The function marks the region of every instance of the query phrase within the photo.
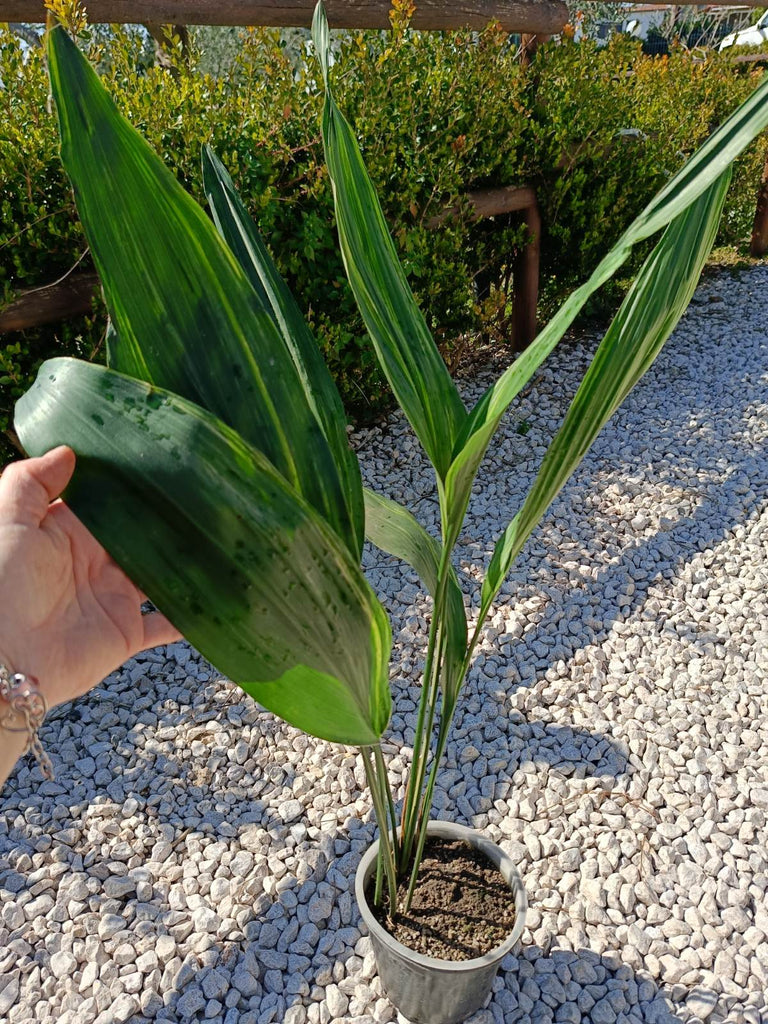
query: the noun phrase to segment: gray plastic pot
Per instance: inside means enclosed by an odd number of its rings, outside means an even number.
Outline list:
[[[370,935],[382,984],[388,997],[401,1013],[415,1024],[457,1024],[481,1007],[490,992],[502,959],[515,948],[525,927],[527,900],[522,880],[511,858],[497,845],[477,831],[451,822],[429,821],[428,835],[465,841],[486,855],[499,870],[514,894],[516,907],[516,920],[512,931],[505,941],[484,956],[464,961],[452,961],[435,958],[415,952],[393,938],[375,918],[366,900],[365,892],[376,866],[378,839],[365,853],[356,872],[355,893],[359,909]]]

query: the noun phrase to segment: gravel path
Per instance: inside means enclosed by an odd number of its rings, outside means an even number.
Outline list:
[[[768,1022],[768,341],[764,317],[768,267],[707,278],[668,349],[608,427],[521,557],[499,599],[466,688],[437,798],[437,814],[481,827],[516,856],[531,896],[530,926],[517,958],[507,958],[488,1006],[473,1023]],[[383,996],[351,893],[355,865],[374,832],[355,753],[311,740],[265,713],[182,644],[139,657],[42,730],[58,776],[46,784],[29,764],[19,768],[2,795],[0,835],[0,1020],[73,1024],[203,1020],[239,1024],[394,1021],[396,1014]],[[585,366],[594,341],[566,342],[517,403],[485,464],[459,554],[467,591],[474,591],[493,539],[513,515]],[[396,785],[410,744],[428,608],[413,575],[379,553],[368,551],[368,573],[395,617],[395,712],[387,747]],[[426,526],[434,525],[434,495],[423,457],[400,419],[358,436],[366,476],[378,489],[412,503]],[[491,379],[483,374],[465,388],[474,397]]]

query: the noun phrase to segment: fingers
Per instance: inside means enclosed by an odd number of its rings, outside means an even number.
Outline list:
[[[183,639],[182,635],[160,612],[153,612],[142,617],[144,632],[143,649],[173,643]]]
[[[50,503],[58,497],[70,481],[75,467],[75,455],[71,448],[60,446],[40,457],[9,464],[0,477],[0,514],[4,520],[24,525],[39,526],[47,513]]]

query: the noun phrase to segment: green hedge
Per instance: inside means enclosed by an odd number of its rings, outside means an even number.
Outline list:
[[[651,195],[755,84],[760,72],[715,56],[698,63],[682,52],[663,59],[642,57],[638,45],[620,37],[602,50],[589,43],[547,44],[527,71],[521,67],[508,37],[501,32],[422,34],[401,29],[393,33],[346,34],[338,41],[337,94],[363,143],[364,154],[411,281],[449,362],[461,348],[460,339],[477,332],[500,336],[510,312],[505,291],[510,256],[523,240],[522,230],[505,220],[493,226],[473,224],[467,210],[438,229],[427,227],[430,217],[459,202],[467,190],[493,184],[531,184],[538,190],[544,225],[542,280],[550,303],[585,275]],[[380,409],[388,398],[344,278],[333,225],[332,201],[319,138],[320,103],[312,61],[308,69],[274,32],[245,30],[236,59],[226,75],[215,77],[201,70],[203,54],[168,70],[153,65],[141,34],[123,29],[88,45],[120,106],[197,199],[201,201],[200,144],[210,141],[227,165],[313,325],[350,410],[358,416]],[[0,210],[0,301],[66,273],[87,252],[71,194],[58,160],[55,118],[49,110],[43,53],[28,50],[7,30],[0,30]],[[60,326],[4,336],[0,344],[0,431],[7,427],[14,399],[27,387],[40,359],[57,352],[99,358],[103,350],[104,312],[95,308],[93,315]],[[739,162],[721,241],[738,244],[748,238],[763,158],[759,145]]]
[[[668,57],[642,56],[639,43],[625,36],[615,36],[606,48],[582,44],[547,47],[536,91],[531,128],[535,168],[532,175],[541,193],[545,228],[545,267],[569,286],[585,277],[642,207],[757,84],[764,72],[713,53],[704,61],[678,49]],[[759,141],[737,162],[718,244],[736,245],[748,240],[755,211],[757,190],[765,157],[765,141]]]

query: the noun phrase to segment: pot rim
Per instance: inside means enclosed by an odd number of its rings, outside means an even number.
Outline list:
[[[366,884],[374,868],[380,840],[375,840],[364,854],[357,868],[355,879],[355,895],[361,915],[370,933],[374,933],[378,939],[415,963],[434,970],[447,973],[466,972],[487,967],[502,960],[515,946],[524,930],[527,911],[527,897],[522,878],[512,858],[498,845],[478,830],[457,823],[433,819],[428,822],[427,829],[428,834],[464,840],[480,851],[486,853],[501,873],[502,864],[508,869],[510,876],[507,882],[515,897],[516,915],[513,929],[504,941],[482,956],[460,961],[447,960],[420,953],[401,943],[382,926],[372,913],[365,896]]]

